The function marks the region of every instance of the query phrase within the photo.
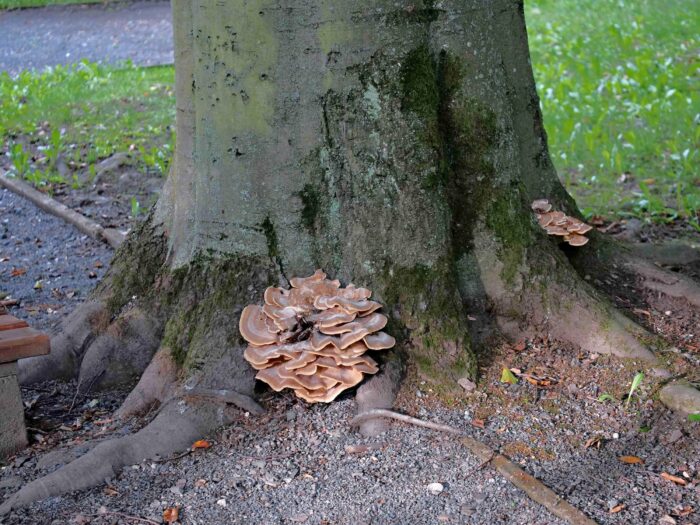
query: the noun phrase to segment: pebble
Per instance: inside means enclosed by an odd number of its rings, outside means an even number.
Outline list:
[[[444,489],[444,487],[441,483],[435,482],[427,485],[427,489],[431,494],[436,495],[440,494]]]

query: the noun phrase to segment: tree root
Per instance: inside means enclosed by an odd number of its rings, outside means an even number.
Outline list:
[[[401,381],[405,372],[405,365],[403,357],[396,351],[384,365],[378,374],[371,377],[359,387],[356,396],[356,402],[358,406],[358,414],[366,413],[372,409],[388,409],[392,407],[401,385]],[[379,418],[373,418],[363,422],[359,426],[359,431],[363,436],[370,437],[378,435],[388,428],[387,422]]]
[[[18,508],[27,506],[35,501],[49,497],[89,488],[117,475],[123,467],[139,463],[146,459],[171,455],[191,446],[193,442],[211,432],[220,425],[230,423],[230,419],[212,404],[196,404],[190,405],[182,401],[168,403],[151,423],[135,434],[102,442],[84,455],[61,468],[43,477],[28,484],[0,505],[0,516]]]
[[[49,355],[20,360],[18,366],[18,378],[22,386],[53,379],[71,379],[76,376],[85,353],[98,334],[104,330],[109,324],[109,316],[103,303],[99,301],[87,301],[78,306],[62,323],[60,333],[51,338],[51,351]]]
[[[426,421],[389,410],[381,409],[373,409],[355,416],[351,422],[351,426],[358,426],[369,420],[383,417],[393,419],[417,426],[461,436],[460,442],[476,455],[481,462],[482,467],[489,464],[515,486],[524,491],[529,498],[543,506],[553,514],[573,525],[595,525],[595,521],[591,520],[582,512],[561,498],[553,491],[538,480],[513,463],[509,459],[477,440],[468,436],[459,429],[450,426]]]
[[[631,271],[643,278],[642,284],[648,289],[659,292],[671,297],[684,299],[691,305],[696,308],[700,308],[700,285],[690,278],[680,274],[659,268],[646,261],[645,260],[627,260],[624,265]]]

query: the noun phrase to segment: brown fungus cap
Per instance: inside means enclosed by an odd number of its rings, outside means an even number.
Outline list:
[[[590,240],[583,235],[590,231],[593,227],[575,218],[568,216],[560,211],[553,211],[552,206],[547,199],[538,199],[533,202],[531,206],[537,218],[539,225],[546,230],[549,235],[560,236],[566,242],[573,246],[583,246]]]
[[[368,350],[382,350],[394,347],[395,339],[381,330],[387,324],[387,317],[376,312],[382,305],[370,299],[371,291],[351,284],[343,288],[338,280],[329,280],[321,270],[317,270],[311,277],[290,279],[291,289],[269,287],[264,292],[264,306],[250,305],[243,310],[239,324],[241,335],[250,343],[244,353],[244,358],[258,371],[256,378],[265,382],[277,391],[287,388],[293,389],[297,396],[311,403],[332,401],[343,391],[356,385],[362,381],[364,374],[375,374],[378,370],[376,362],[365,354]]]

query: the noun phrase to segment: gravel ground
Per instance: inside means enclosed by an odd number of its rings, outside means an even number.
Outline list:
[[[20,307],[11,307],[11,314],[27,319],[37,329],[50,330],[57,326],[61,319],[83,300],[106,270],[111,257],[111,249],[106,245],[89,238],[61,220],[39,210],[30,202],[4,189],[0,189],[0,295],[20,301]]]
[[[180,523],[204,525],[226,523],[339,525],[344,524],[557,524],[561,522],[478,461],[452,436],[395,423],[385,435],[365,440],[347,426],[356,409],[351,394],[327,406],[309,406],[287,395],[265,394],[262,401],[269,413],[257,419],[238,412],[236,423],[209,437],[211,448],[195,450],[181,458],[149,461],[128,468],[102,487],[44,501],[0,519],[2,524],[132,524],[135,516],[160,524],[164,509],[180,506]],[[653,397],[658,383],[648,376],[629,405],[622,402],[638,364],[581,353],[548,340],[535,340],[497,347],[482,368],[479,389],[470,395],[435,393],[412,369],[397,400],[397,409],[414,416],[456,426],[502,452],[601,524],[700,524],[700,426],[667,412]],[[36,326],[51,327],[83,297],[95,282],[89,274],[103,275],[111,251],[5,190],[0,193],[1,238],[0,289],[23,301],[14,314],[29,317]],[[22,485],[88,451],[97,441],[130,433],[143,426],[153,414],[121,423],[110,421],[110,415],[126,394],[121,390],[76,397],[73,383],[49,383],[22,390],[33,445],[0,467],[0,498],[5,498]],[[523,380],[513,386],[499,382],[501,369],[507,366],[551,383],[540,387]],[[698,352],[693,341],[679,341],[679,353]],[[440,483],[444,490],[434,495],[427,489],[430,483]],[[621,456],[637,456],[642,462],[627,465]],[[596,401],[601,392],[613,395],[614,401]],[[662,472],[679,477],[681,485],[662,477]],[[668,316],[658,326],[671,333]],[[651,317],[666,315],[647,306]],[[11,276],[18,267],[27,269],[26,274]]]
[[[118,63],[129,60],[138,65],[156,65],[173,63],[172,27],[169,1],[139,1],[135,2],[115,2],[85,5],[51,6],[43,8],[6,11],[0,11],[0,71],[6,71],[12,75],[28,69],[40,70],[48,66],[76,63],[83,59],[108,63]]]

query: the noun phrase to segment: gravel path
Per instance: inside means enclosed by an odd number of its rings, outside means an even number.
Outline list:
[[[0,293],[21,302],[20,307],[11,308],[11,313],[26,319],[36,328],[50,330],[86,296],[105,271],[111,258],[111,248],[84,235],[58,218],[40,211],[30,202],[4,189],[0,189]]]
[[[76,63],[83,59],[99,62],[116,63],[130,60],[139,65],[173,64],[172,25],[169,1],[156,1],[118,2],[102,4],[51,6],[43,8],[6,11],[0,11],[0,71],[6,71],[14,75],[25,69],[40,70],[48,66]]]

